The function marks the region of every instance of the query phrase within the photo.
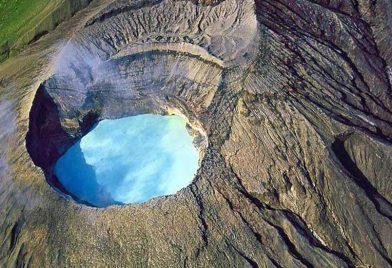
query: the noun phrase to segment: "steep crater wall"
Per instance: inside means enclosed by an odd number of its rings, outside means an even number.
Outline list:
[[[213,117],[219,116],[209,110],[221,86],[239,82],[238,78],[243,74],[256,56],[258,35],[256,18],[253,1],[243,0],[239,1],[231,0],[224,4],[205,6],[189,2],[166,1],[150,2],[115,2],[88,21],[85,26],[62,49],[54,64],[54,75],[39,87],[30,115],[30,125],[27,137],[27,149],[35,164],[43,169],[50,184],[56,188],[63,190],[53,173],[53,167],[59,157],[65,153],[67,149],[89,131],[96,122],[105,119],[114,119],[144,113],[166,114],[174,112],[184,116],[192,128],[203,154],[206,149],[206,137],[211,133],[210,126]],[[227,123],[217,128],[228,128]]]
[[[189,68],[188,64],[195,66],[200,59],[157,52],[149,52],[145,54],[133,55],[107,62],[102,62],[87,71],[82,63],[74,73],[63,76],[55,75],[40,86],[37,92],[30,114],[29,131],[26,138],[27,149],[32,159],[36,165],[42,168],[50,185],[64,193],[69,194],[59,182],[53,171],[54,166],[59,158],[76,142],[86,135],[97,122],[104,119],[116,119],[129,116],[148,113],[157,114],[177,114],[184,117],[187,121],[195,143],[199,150],[201,159],[204,155],[207,145],[207,134],[200,117],[208,106],[212,95],[217,89],[221,69],[213,64],[201,62],[207,72],[198,79],[186,77],[187,72],[182,72]],[[215,86],[211,77],[211,73],[217,78]],[[145,69],[139,69],[142,61]],[[166,81],[169,77],[177,82]],[[179,70],[174,73],[179,64]],[[149,68],[149,64],[155,68]]]

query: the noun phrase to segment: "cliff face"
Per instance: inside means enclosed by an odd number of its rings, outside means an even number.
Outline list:
[[[1,94],[0,113],[5,117],[1,136],[0,173],[0,265],[62,266],[179,267],[313,267],[387,267],[392,265],[392,200],[390,180],[392,176],[392,39],[392,6],[390,1],[258,0],[194,1],[102,1],[97,1],[41,40],[18,58],[0,67]],[[160,113],[177,108],[207,133],[208,145],[194,182],[175,195],[157,198],[143,204],[98,209],[78,204],[63,193],[51,175],[51,167],[56,159],[95,122],[103,118],[116,118],[145,112]]]

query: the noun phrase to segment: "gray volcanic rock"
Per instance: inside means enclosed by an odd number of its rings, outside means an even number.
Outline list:
[[[0,266],[65,267],[353,267],[392,267],[392,197],[391,193],[392,163],[392,3],[387,0],[372,1],[272,0],[183,1],[163,0],[96,0],[88,7],[47,35],[18,57],[0,66],[1,97],[0,108],[0,206]],[[140,113],[170,113],[174,111],[185,115],[193,127],[207,133],[208,143],[200,168],[192,184],[172,196],[155,198],[143,204],[110,207],[99,209],[78,203],[64,191],[53,175],[53,166],[57,159],[96,122],[105,118],[117,118]]]

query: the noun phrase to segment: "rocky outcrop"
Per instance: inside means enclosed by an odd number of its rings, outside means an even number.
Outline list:
[[[391,6],[388,1],[259,0],[193,1],[102,1],[66,25],[72,35],[55,58],[46,64],[45,78],[38,77],[39,88],[17,87],[5,82],[4,93],[16,89],[8,98],[14,101],[17,129],[10,134],[14,139],[3,158],[8,168],[1,183],[0,265],[64,266],[189,267],[387,267],[392,265],[392,198],[390,193],[392,121],[391,82]],[[148,112],[161,113],[175,108],[202,127],[208,137],[208,146],[193,183],[173,196],[156,198],[143,204],[98,209],[76,203],[70,196],[58,194],[59,187],[51,177],[50,168],[59,156],[98,120]],[[24,67],[25,72],[9,77],[18,85],[31,82],[38,69]],[[49,33],[47,47],[55,47],[59,42],[51,41]],[[4,80],[11,68],[0,71]],[[37,59],[45,57],[38,52]]]

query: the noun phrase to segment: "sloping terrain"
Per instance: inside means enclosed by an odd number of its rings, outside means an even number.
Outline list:
[[[30,46],[18,56],[0,65],[0,266],[121,267],[392,267],[392,207],[391,182],[392,150],[392,3],[387,0],[370,1],[364,0],[254,0],[197,1],[152,0],[97,0]],[[208,144],[200,168],[192,184],[172,196],[156,198],[143,204],[111,207],[100,209],[79,204],[62,192],[52,175],[53,164],[61,154],[99,120],[149,112],[164,113],[171,109],[179,110],[208,134]]]

